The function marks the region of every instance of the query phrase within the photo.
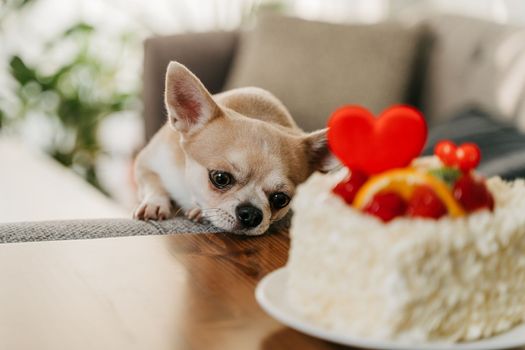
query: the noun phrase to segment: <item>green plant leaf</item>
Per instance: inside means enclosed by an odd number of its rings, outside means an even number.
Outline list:
[[[34,0],[18,0],[20,1],[15,1],[16,5],[17,8],[19,9],[34,2]]]
[[[83,22],[79,22],[71,27],[64,31],[63,36],[66,37],[79,33],[86,34],[92,33],[96,29],[91,25],[90,24]]]
[[[35,69],[28,67],[21,57],[16,55],[10,58],[9,63],[12,75],[20,85],[24,85],[31,81],[37,81],[37,74]]]

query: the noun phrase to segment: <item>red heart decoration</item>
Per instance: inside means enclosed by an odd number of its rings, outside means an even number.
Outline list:
[[[369,175],[379,173],[393,168],[404,167],[410,164],[413,159],[419,155],[423,148],[427,137],[427,127],[424,118],[416,109],[402,105],[389,107],[377,119],[367,110],[359,106],[344,106],[333,113],[328,123],[328,139],[331,150],[348,168],[362,171]]]

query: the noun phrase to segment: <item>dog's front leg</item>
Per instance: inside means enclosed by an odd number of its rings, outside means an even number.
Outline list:
[[[140,203],[134,213],[134,218],[141,220],[163,220],[169,218],[172,213],[172,206],[170,197],[164,187],[158,174],[147,168],[138,164],[136,168],[136,176],[140,199]]]

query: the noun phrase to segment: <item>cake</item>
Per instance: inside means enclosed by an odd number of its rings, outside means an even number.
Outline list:
[[[480,157],[477,146],[470,144],[457,147],[449,141],[440,142],[433,157],[407,159],[394,166],[386,166],[352,163],[352,158],[341,156],[342,150],[330,139],[331,148],[347,167],[330,174],[315,174],[299,188],[292,202],[294,213],[291,230],[291,247],[287,267],[288,279],[287,298],[294,309],[304,317],[324,328],[353,336],[414,342],[435,341],[455,342],[477,340],[506,331],[525,320],[525,184],[523,180],[506,182],[497,177],[485,180],[474,171]],[[345,128],[353,127],[351,117],[364,112],[347,107],[331,118],[330,129],[340,126],[332,121],[338,116],[345,119]],[[368,122],[375,128],[379,119],[407,113],[384,113],[378,120]],[[397,202],[385,199],[389,194],[403,202],[401,210]],[[466,152],[471,158],[461,161]],[[422,148],[426,135],[417,147]]]

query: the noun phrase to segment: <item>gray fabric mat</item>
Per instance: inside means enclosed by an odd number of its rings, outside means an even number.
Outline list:
[[[113,237],[147,235],[158,235],[176,233],[206,233],[221,232],[221,230],[212,226],[195,223],[187,219],[181,217],[163,221],[141,221],[129,219],[114,219],[80,220],[54,221],[10,223],[4,223],[0,224],[0,243],[8,243],[37,241],[83,239]]]

